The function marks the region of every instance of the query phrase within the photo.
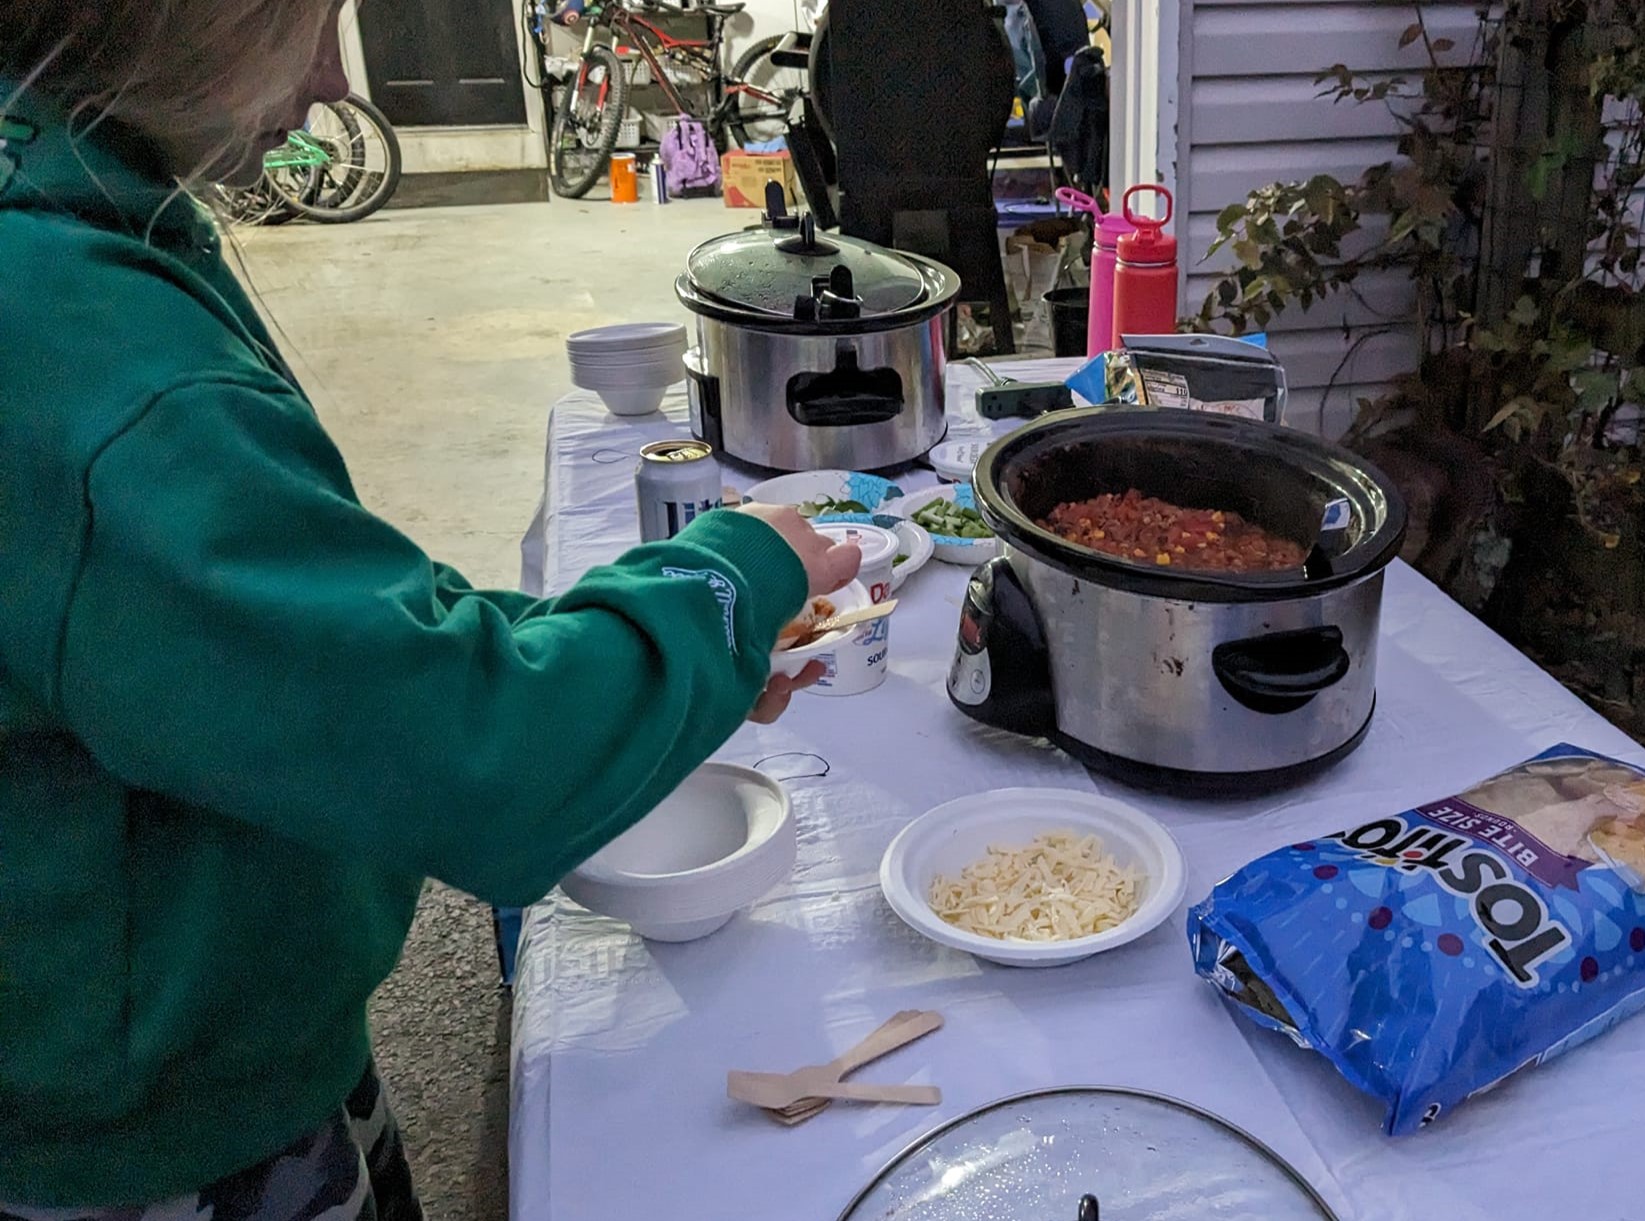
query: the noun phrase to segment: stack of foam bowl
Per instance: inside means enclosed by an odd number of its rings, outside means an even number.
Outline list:
[[[683,359],[687,345],[686,327],[672,323],[639,323],[595,328],[574,333],[565,341],[574,385],[597,392],[611,413],[625,416],[644,415],[658,410],[669,387],[685,378]]]

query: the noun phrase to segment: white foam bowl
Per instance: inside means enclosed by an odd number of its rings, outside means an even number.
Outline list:
[[[725,925],[737,912],[769,892],[792,873],[797,851],[791,804],[781,785],[753,769],[711,761],[695,771],[651,813],[561,881],[567,897],[596,913],[627,922],[639,936],[654,941],[679,942],[703,938]]]
[[[683,363],[676,359],[671,362],[663,362],[610,369],[593,369],[577,364],[571,366],[572,382],[582,388],[597,390],[610,387],[627,388],[642,386],[668,386],[684,379]]]
[[[687,337],[686,326],[678,323],[653,322],[647,323],[623,324],[587,329],[572,334],[566,338],[566,348],[569,353],[600,353],[637,351],[678,344],[683,351]]]
[[[974,794],[938,806],[910,823],[892,840],[881,861],[880,880],[885,899],[903,921],[930,940],[1003,965],[1038,967],[1066,964],[1135,941],[1169,918],[1183,900],[1187,883],[1181,852],[1166,827],[1130,805],[1091,793],[1072,790],[1017,788]],[[1040,835],[1060,830],[1097,835],[1106,853],[1144,873],[1138,910],[1115,928],[1087,937],[1057,942],[1007,941],[967,932],[944,921],[932,910],[927,895],[936,876],[957,877],[966,866],[983,858],[990,846],[1024,847]]]
[[[833,651],[835,646],[857,631],[857,627],[846,627],[827,633],[815,641],[800,648],[774,651],[771,656],[771,671],[793,677],[798,675],[811,660]],[[871,605],[872,601],[869,591],[860,581],[854,581],[842,589],[826,596],[839,613],[855,610]]]
[[[634,353],[621,353],[613,355],[598,355],[569,353],[569,362],[572,366],[598,370],[619,369],[676,363],[683,365],[685,350],[684,345],[671,345],[667,347]]]
[[[620,416],[642,416],[659,411],[669,387],[662,385],[621,388],[613,387],[600,389],[596,392],[612,414]]]

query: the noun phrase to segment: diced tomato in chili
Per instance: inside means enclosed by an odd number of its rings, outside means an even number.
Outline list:
[[[1039,525],[1076,544],[1101,553],[1162,566],[1238,572],[1278,571],[1302,566],[1306,549],[1248,522],[1233,511],[1178,507],[1133,488],[1122,494],[1105,493],[1087,501],[1060,503]]]

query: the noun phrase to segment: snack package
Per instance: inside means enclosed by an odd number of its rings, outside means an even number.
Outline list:
[[[1463,793],[1270,853],[1235,872],[1188,914],[1188,934],[1197,970],[1252,1020],[1324,1055],[1354,1086],[1387,1104],[1383,1128],[1392,1135],[1414,1131],[1475,1094],[1595,1037],[1645,1005],[1645,770],[1563,743]]]

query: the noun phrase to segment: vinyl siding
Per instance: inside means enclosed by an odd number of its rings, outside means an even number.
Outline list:
[[[1400,33],[1415,19],[1411,7],[1372,0],[1180,0],[1175,164],[1161,164],[1162,178],[1176,183],[1179,235],[1182,240],[1182,311],[1196,313],[1227,255],[1204,261],[1220,210],[1275,180],[1304,180],[1320,172],[1351,182],[1368,166],[1393,157],[1399,124],[1385,104],[1340,104],[1319,96],[1315,76],[1338,62],[1375,79],[1419,72],[1427,58],[1420,44],[1398,48]],[[1306,311],[1288,310],[1272,325],[1271,346],[1286,365],[1292,401],[1290,424],[1336,437],[1350,424],[1358,398],[1374,396],[1416,365],[1418,340],[1409,320],[1414,290],[1400,275],[1369,276],[1357,286],[1357,296],[1338,296]],[[1431,37],[1454,41],[1453,57],[1467,58],[1477,39],[1477,19],[1473,6],[1434,4],[1424,10]],[[1162,163],[1172,160],[1169,146],[1160,149]],[[1390,316],[1402,324],[1389,331]]]

